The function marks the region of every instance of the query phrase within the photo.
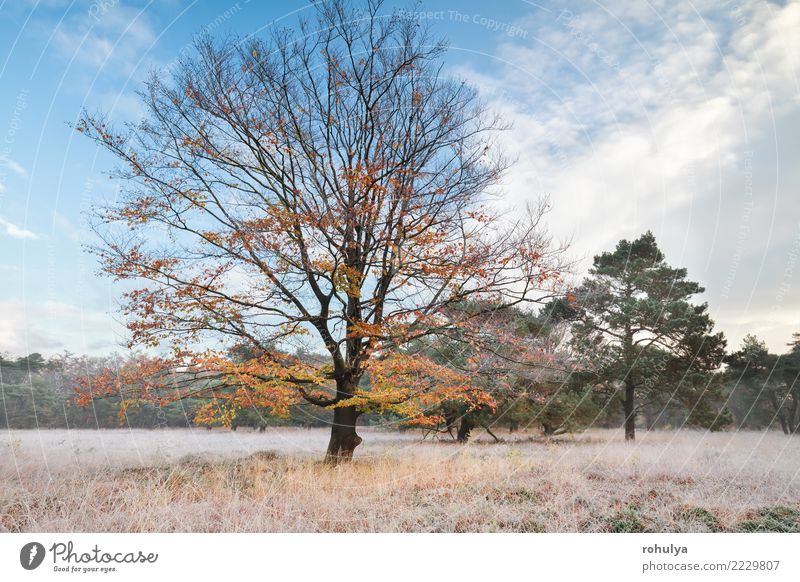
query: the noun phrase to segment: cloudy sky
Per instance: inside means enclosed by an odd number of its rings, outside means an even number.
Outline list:
[[[387,6],[413,11],[449,40],[448,71],[477,85],[487,103],[514,125],[501,142],[517,161],[503,186],[511,206],[546,195],[551,201],[550,227],[558,236],[573,239],[572,253],[586,270],[593,255],[651,229],[672,265],[688,267],[690,277],[701,282],[716,323],[735,348],[745,333],[756,333],[780,352],[800,323],[800,3],[755,1],[703,2],[568,2],[568,6],[524,0],[476,1],[389,2]],[[276,26],[291,26],[299,14],[310,13],[308,2],[179,2],[77,1],[0,2],[0,353],[58,352],[107,353],[125,339],[116,317],[120,289],[96,275],[95,260],[80,249],[91,240],[84,212],[98,201],[114,197],[118,186],[104,174],[114,162],[70,128],[82,109],[107,111],[118,122],[134,120],[142,113],[135,92],[150,70],[166,71],[198,31],[261,35]]]

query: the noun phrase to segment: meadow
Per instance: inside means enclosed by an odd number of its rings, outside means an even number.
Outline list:
[[[358,429],[364,440],[352,463],[330,468],[321,461],[328,435],[326,430],[282,428],[259,432],[192,429],[138,430],[17,430],[0,433],[0,532],[108,531],[115,532],[664,532],[800,531],[800,440],[775,432],[656,431],[639,435],[636,444],[625,444],[621,431],[597,429],[547,440],[532,434],[498,432],[505,442],[497,443],[481,432],[467,445],[421,439],[420,433]]]

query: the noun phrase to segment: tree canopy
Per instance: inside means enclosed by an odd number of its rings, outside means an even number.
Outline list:
[[[85,115],[77,128],[123,162],[115,174],[125,190],[120,201],[98,213],[96,250],[104,273],[133,284],[123,300],[133,345],[171,348],[170,357],[126,370],[94,379],[86,385],[88,398],[127,388],[143,399],[208,396],[207,419],[231,419],[241,407],[262,406],[281,413],[300,399],[335,411],[328,459],[348,458],[360,440],[354,426],[363,410],[393,411],[413,421],[428,422],[425,409],[444,399],[462,401],[471,408],[489,402],[468,375],[403,352],[402,346],[421,338],[456,334],[465,341],[482,341],[472,315],[450,308],[466,301],[491,300],[493,305],[512,306],[542,298],[540,292],[559,277],[558,254],[540,228],[541,208],[509,220],[490,199],[508,165],[492,140],[504,124],[483,108],[472,86],[442,75],[443,45],[415,20],[379,15],[380,2],[370,2],[362,12],[335,1],[317,4],[315,21],[301,21],[298,28],[251,40],[198,38],[193,55],[182,60],[170,80],[153,74],[141,94],[147,113],[145,120],[118,133],[102,115]],[[309,336],[329,357],[322,366],[289,357],[280,347]],[[244,343],[255,356],[241,363],[228,358],[225,350]]]
[[[622,239],[614,250],[595,256],[589,275],[578,289],[552,307],[552,314],[573,320],[572,340],[581,373],[586,380],[614,393],[621,389],[627,440],[635,439],[635,418],[642,404],[648,402],[684,400],[695,417],[705,412],[700,407],[713,400],[718,388],[712,373],[721,366],[726,344],[722,333],[713,333],[713,323],[707,312],[707,303],[695,304],[690,300],[704,290],[698,283],[688,280],[686,269],[669,266],[650,231],[632,241]]]
[[[727,368],[726,376],[731,404],[740,426],[756,428],[769,427],[777,423],[785,434],[796,434],[800,426],[800,353],[800,334],[794,333],[789,352],[781,355],[771,353],[764,342],[751,333],[745,336],[740,348],[726,357]]]

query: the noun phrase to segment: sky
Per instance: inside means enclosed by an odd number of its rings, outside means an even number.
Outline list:
[[[510,209],[545,196],[550,200],[549,228],[558,238],[571,239],[577,277],[589,268],[592,256],[651,229],[670,264],[688,268],[689,277],[706,287],[701,297],[734,350],[746,333],[758,334],[776,353],[781,351],[800,327],[800,2],[749,1],[535,2],[526,0],[388,2],[383,10],[401,9],[428,23],[449,42],[445,72],[474,84],[489,108],[497,111],[513,126],[499,140],[515,163],[501,186]],[[166,76],[175,59],[190,50],[193,36],[203,31],[216,35],[264,35],[276,27],[293,27],[300,16],[313,14],[313,5],[303,1],[122,1],[0,0],[0,352],[12,354],[73,352],[99,355],[120,349],[126,338],[119,314],[120,287],[97,274],[96,260],[82,248],[94,241],[86,219],[91,206],[114,198],[120,185],[106,175],[116,162],[72,128],[82,110],[107,112],[112,123],[135,122],[144,112],[135,93],[151,70]]]

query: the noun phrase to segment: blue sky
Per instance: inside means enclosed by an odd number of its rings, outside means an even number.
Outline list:
[[[572,252],[585,270],[592,255],[651,228],[672,264],[688,267],[690,276],[704,285],[712,313],[734,348],[745,333],[757,333],[780,352],[793,331],[800,331],[800,163],[800,4],[757,1],[706,2],[578,2],[567,4],[506,0],[492,3],[452,1],[388,2],[387,6],[419,12],[450,44],[447,71],[476,84],[487,103],[514,124],[501,143],[517,161],[503,187],[511,206],[548,194],[553,208],[549,221],[555,235],[574,238]],[[96,276],[95,260],[80,249],[92,240],[84,212],[97,201],[114,197],[118,186],[105,175],[114,161],[69,127],[83,109],[108,111],[115,122],[135,121],[142,112],[134,92],[151,69],[165,72],[198,31],[262,35],[275,26],[293,26],[298,15],[312,13],[308,2],[130,2],[119,0],[73,1],[0,1],[0,351],[108,353],[125,338],[116,315],[120,288]]]

